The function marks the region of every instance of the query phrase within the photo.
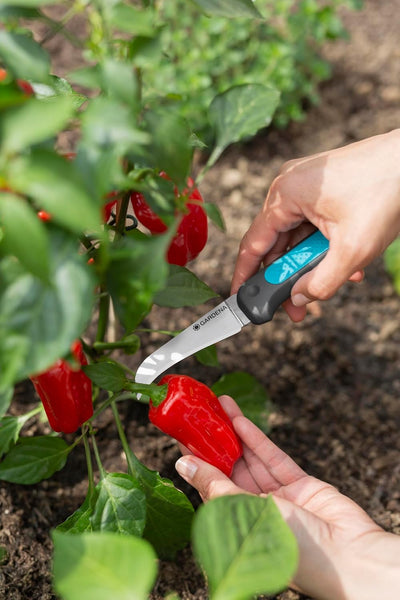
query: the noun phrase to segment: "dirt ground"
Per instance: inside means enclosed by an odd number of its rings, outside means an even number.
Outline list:
[[[237,337],[219,344],[220,369],[204,368],[189,358],[178,368],[210,385],[223,373],[245,369],[257,377],[264,385],[274,405],[271,438],[311,474],[330,482],[356,501],[386,530],[400,533],[400,371],[399,366],[400,350],[399,301],[381,261],[377,261],[368,268],[363,284],[348,284],[331,300],[317,306],[301,324],[293,325],[282,311],[267,326],[247,328]],[[238,244],[262,203],[268,187],[283,161],[342,145],[399,127],[400,117],[400,0],[366,0],[362,13],[345,13],[345,22],[352,38],[326,47],[325,54],[333,62],[333,78],[321,87],[321,104],[311,109],[305,122],[291,125],[285,132],[272,130],[246,145],[230,149],[208,175],[200,188],[205,199],[219,204],[229,229],[224,235],[211,225],[209,245],[192,268],[222,296],[227,295]],[[54,600],[51,585],[51,545],[49,531],[80,505],[86,492],[85,464],[83,452],[72,453],[65,469],[38,485],[29,487],[0,483],[0,545],[7,547],[9,555],[0,572],[0,600]],[[175,472],[173,465],[179,453],[175,443],[148,424],[146,406],[132,404],[124,408],[124,421],[133,450],[146,465],[169,477],[198,504],[198,497]],[[161,600],[168,591],[175,590],[183,600],[206,600],[208,591],[188,549],[179,555],[176,563],[163,563],[151,599]],[[125,468],[111,415],[105,414],[101,422],[100,447],[105,466],[109,470]],[[171,313],[157,309],[151,317],[152,324],[173,329],[192,322],[205,308]],[[24,411],[32,405],[32,391],[29,383],[22,383],[16,390],[13,412]],[[153,335],[142,350],[142,358],[165,339]],[[307,598],[289,590],[275,597],[280,600],[298,600]],[[393,590],[392,600],[399,597],[399,590]]]

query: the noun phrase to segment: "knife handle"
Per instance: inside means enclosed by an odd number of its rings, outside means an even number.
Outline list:
[[[322,260],[329,248],[329,241],[317,230],[279,258],[245,282],[239,289],[237,295],[237,304],[253,324],[261,324],[272,320],[274,313],[281,304],[290,297],[292,288],[296,282],[302,275],[311,270]]]

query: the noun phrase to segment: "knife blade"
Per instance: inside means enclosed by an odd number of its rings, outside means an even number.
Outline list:
[[[294,284],[301,276],[312,269],[322,260],[329,248],[329,241],[317,230],[279,258],[250,278],[239,288],[238,292],[219,304],[147,357],[138,367],[135,379],[137,383],[151,383],[173,365],[203,349],[239,333],[243,327],[251,323],[262,324],[271,321],[277,308],[289,297]]]

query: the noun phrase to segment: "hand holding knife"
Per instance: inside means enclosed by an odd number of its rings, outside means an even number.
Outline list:
[[[150,384],[168,369],[185,358],[213,344],[223,340],[241,331],[242,327],[250,323],[261,324],[271,321],[277,308],[290,297],[292,287],[301,276],[312,269],[322,260],[329,248],[329,241],[317,230],[292,248],[282,256],[250,278],[239,288],[238,292],[218,305],[146,358],[137,369],[135,382]]]

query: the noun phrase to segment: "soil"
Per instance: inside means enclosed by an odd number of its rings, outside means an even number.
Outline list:
[[[330,482],[356,501],[386,530],[400,534],[400,374],[399,365],[400,351],[399,300],[380,258],[368,268],[363,283],[346,285],[331,301],[315,305],[302,323],[294,325],[281,310],[268,326],[246,328],[238,337],[218,344],[220,368],[204,368],[189,358],[178,368],[210,385],[224,373],[244,369],[256,376],[264,385],[274,405],[270,437],[311,474]],[[239,242],[263,202],[267,189],[283,162],[289,159],[329,149],[398,127],[400,122],[400,20],[394,17],[400,13],[400,0],[367,0],[361,13],[344,12],[344,19],[351,38],[326,46],[324,54],[333,64],[333,77],[320,88],[321,103],[309,109],[305,122],[293,124],[285,131],[269,130],[247,144],[229,149],[202,183],[201,190],[205,198],[219,205],[227,225],[227,233],[222,233],[212,226],[208,247],[191,268],[222,296],[229,294],[230,279]],[[82,503],[86,490],[86,471],[83,452],[75,451],[70,457],[66,467],[50,479],[30,487],[4,483],[0,484],[0,545],[7,548],[8,556],[0,571],[0,598],[10,600],[52,600],[50,530],[62,521]],[[139,458],[149,467],[170,478],[198,505],[199,497],[176,473],[173,465],[179,455],[178,446],[148,423],[146,406],[131,404],[122,409],[128,439]],[[183,600],[204,600],[208,597],[205,582],[188,548],[178,556],[176,563],[161,563],[158,579],[151,598],[161,600],[168,591],[175,590]],[[111,416],[106,412],[98,426],[101,455],[108,470],[123,470],[125,466]],[[181,311],[156,310],[150,318],[152,325],[174,329],[194,321],[206,308]],[[24,412],[35,403],[29,381],[17,386],[12,413]],[[138,361],[165,340],[153,333],[146,341]],[[298,600],[307,598],[289,590],[275,597],[280,600]],[[44,423],[27,430],[27,435],[47,431]],[[398,597],[398,590],[393,590],[393,599]]]

